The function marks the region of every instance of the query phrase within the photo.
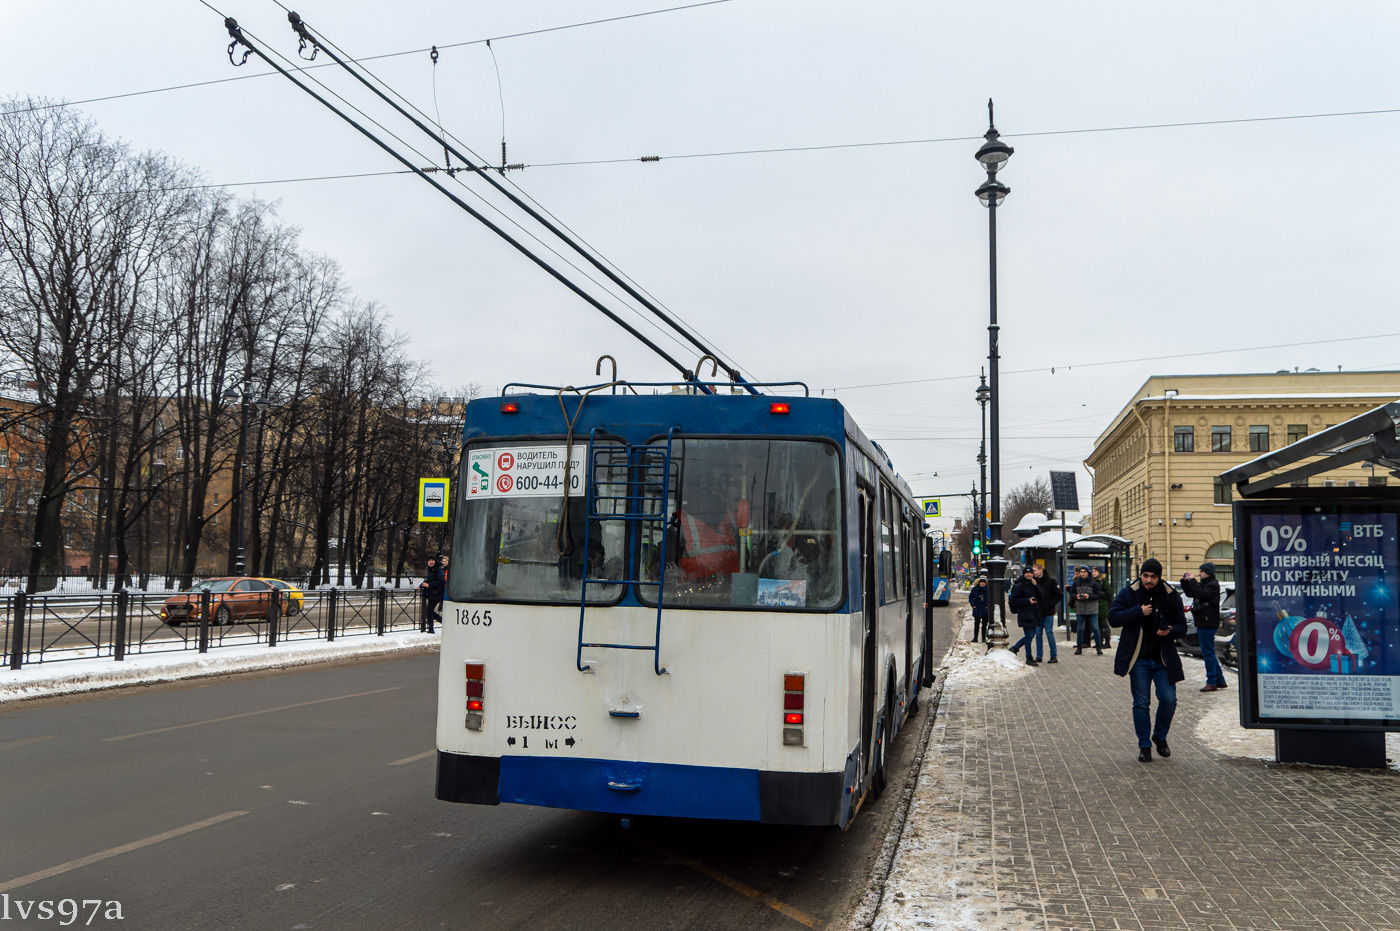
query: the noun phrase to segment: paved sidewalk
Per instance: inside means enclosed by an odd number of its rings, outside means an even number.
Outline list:
[[[1228,692],[1200,693],[1204,666],[1188,656],[1170,739],[1173,757],[1139,764],[1127,682],[1112,675],[1112,654],[1073,656],[1061,641],[1060,663],[1032,669],[964,643],[954,648],[945,667],[945,688],[904,831],[874,927],[980,929],[1163,929],[1199,931],[1324,931],[1400,929],[1400,773],[1281,765],[1257,758],[1272,756],[1272,732],[1239,729],[1235,677]]]

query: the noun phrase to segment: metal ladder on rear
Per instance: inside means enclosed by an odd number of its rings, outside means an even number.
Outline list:
[[[656,675],[668,672],[661,664],[659,651],[666,565],[667,526],[670,519],[669,503],[677,491],[677,479],[672,452],[675,428],[669,429],[665,445],[633,445],[621,442],[598,442],[598,429],[590,433],[585,466],[585,518],[580,613],[576,666],[581,673],[592,668],[582,660],[584,648],[653,651]],[[593,642],[584,639],[590,585],[650,586],[656,588],[656,619],[654,639],[651,645]],[[636,565],[638,578],[607,579],[594,577],[589,557],[591,540],[602,535],[602,526],[611,521],[624,523],[629,547],[640,554],[635,560],[624,558],[625,565]],[[647,559],[641,551],[643,536],[659,542],[657,580],[641,579]],[[659,529],[659,533],[643,534],[647,527]]]

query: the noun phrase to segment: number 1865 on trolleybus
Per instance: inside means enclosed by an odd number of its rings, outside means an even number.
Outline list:
[[[653,394],[613,393],[616,384],[581,390],[529,387],[467,404],[447,600],[444,607],[439,686],[437,798],[464,803],[511,803],[619,813],[846,827],[866,797],[884,788],[889,745],[932,680],[928,544],[919,507],[884,455],[835,399],[730,393],[729,386]]]

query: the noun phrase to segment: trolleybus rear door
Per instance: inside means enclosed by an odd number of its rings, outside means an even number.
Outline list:
[[[878,518],[874,510],[874,500],[863,486],[859,491],[859,509],[860,525],[859,532],[862,593],[862,621],[864,630],[862,658],[861,707],[861,776],[868,775],[874,756],[875,685],[877,666],[876,636],[878,605],[875,534],[875,523]]]

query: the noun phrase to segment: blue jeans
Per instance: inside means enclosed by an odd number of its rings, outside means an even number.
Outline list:
[[[1042,627],[1037,626],[1032,628],[1022,628],[1024,636],[1011,647],[1011,650],[1014,654],[1023,644],[1026,648],[1026,654],[1029,659],[1031,653],[1031,641],[1034,636],[1037,654],[1042,652],[1041,638],[1043,631]]]
[[[1054,614],[1046,617],[1042,618],[1042,624],[1049,647],[1050,657],[1053,659],[1057,658],[1057,654],[1055,624],[1056,620]],[[1041,659],[1039,639],[1037,641],[1037,659]]]
[[[1169,681],[1169,675],[1164,665],[1159,660],[1138,659],[1130,669],[1129,676],[1133,702],[1132,710],[1134,726],[1140,748],[1151,748],[1151,741],[1166,739],[1177,704],[1175,685]],[[1150,716],[1150,688],[1155,683],[1158,703],[1154,728]]]
[[[1198,628],[1197,632],[1205,667],[1208,684],[1227,685],[1216,651],[1215,636],[1217,629],[1202,629]]]
[[[1096,648],[1101,649],[1102,645],[1098,622],[1098,613],[1078,615],[1079,622],[1077,644],[1081,648],[1088,645],[1089,639],[1091,633]]]

